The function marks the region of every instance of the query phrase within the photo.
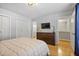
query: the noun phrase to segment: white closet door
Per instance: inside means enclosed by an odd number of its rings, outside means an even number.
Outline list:
[[[6,16],[2,16],[2,20],[1,18],[2,22],[2,40],[9,39],[10,39],[10,18]]]
[[[2,40],[2,16],[0,16],[0,40]]]

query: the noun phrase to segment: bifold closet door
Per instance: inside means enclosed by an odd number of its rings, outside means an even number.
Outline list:
[[[1,15],[0,18],[0,40],[3,40],[10,39],[10,18],[7,16],[5,16]]]
[[[2,16],[0,16],[0,40],[2,40]]]
[[[11,35],[10,37],[10,18],[7,16],[2,16],[2,38],[3,40],[10,39]]]

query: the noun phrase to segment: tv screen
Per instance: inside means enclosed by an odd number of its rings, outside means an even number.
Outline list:
[[[50,29],[50,23],[42,23],[41,26],[42,29]]]

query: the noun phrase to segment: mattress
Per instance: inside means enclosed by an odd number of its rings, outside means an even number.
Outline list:
[[[47,44],[45,42],[38,40],[27,38],[16,38],[18,39],[14,39],[8,40],[0,41],[0,56],[46,56],[49,52],[49,50]]]

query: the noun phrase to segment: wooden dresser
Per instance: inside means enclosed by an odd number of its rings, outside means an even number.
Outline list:
[[[55,45],[55,32],[51,33],[45,32],[37,32],[37,39],[45,41],[47,44]]]

